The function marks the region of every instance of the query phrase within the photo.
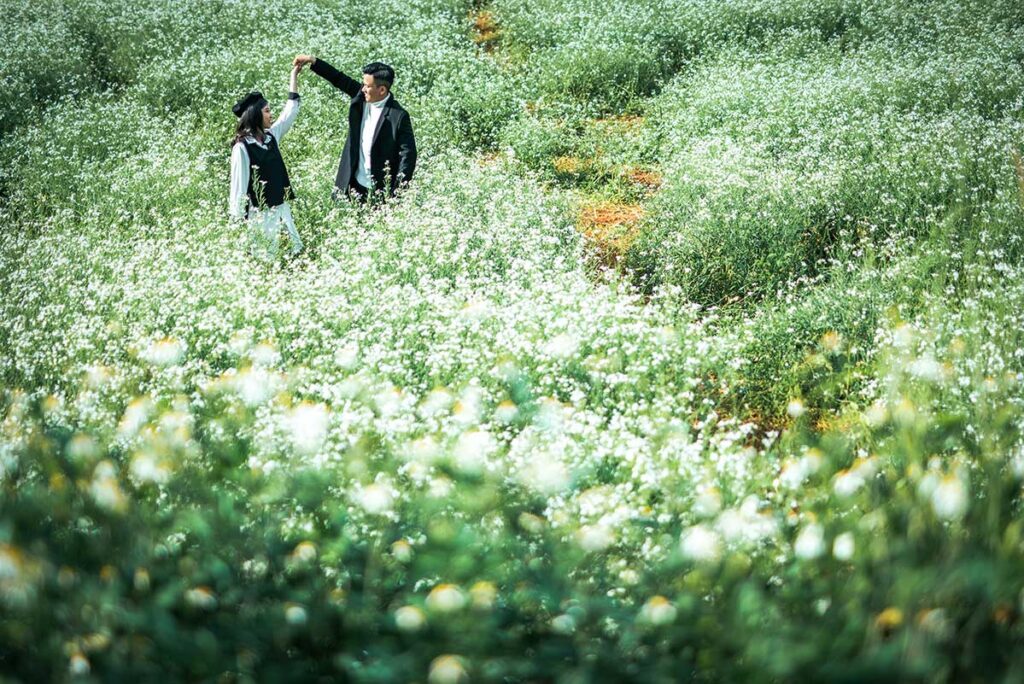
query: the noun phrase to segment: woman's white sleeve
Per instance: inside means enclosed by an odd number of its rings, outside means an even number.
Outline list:
[[[290,129],[295,121],[300,106],[300,102],[299,98],[290,96],[285,105],[280,116],[271,126],[270,131],[279,142]]]
[[[231,157],[229,208],[229,217],[233,220],[241,220],[245,218],[247,201],[247,195],[250,173],[248,154],[243,143],[236,143],[233,147]]]

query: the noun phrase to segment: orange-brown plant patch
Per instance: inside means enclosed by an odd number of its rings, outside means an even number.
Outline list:
[[[556,172],[562,174],[568,174],[568,175],[581,173],[584,169],[586,165],[585,161],[577,157],[569,155],[555,157],[551,162]]]
[[[631,182],[649,189],[657,189],[662,185],[663,179],[661,175],[655,171],[634,166],[627,169],[625,175]]]
[[[639,234],[641,222],[645,214],[644,210],[641,206],[607,201],[585,204],[579,210],[578,229],[588,240],[602,263],[611,267],[617,266],[620,259],[627,251]]]
[[[645,120],[643,116],[635,115],[616,115],[594,120],[594,124],[602,128],[608,128],[623,131],[635,130],[643,126]]]
[[[500,29],[492,12],[485,10],[480,10],[471,14],[472,24],[472,40],[483,49],[488,52],[493,50],[500,36]]]

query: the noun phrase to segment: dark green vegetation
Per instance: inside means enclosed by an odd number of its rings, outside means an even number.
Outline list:
[[[1024,441],[1024,253],[1024,7],[1018,2],[745,0],[741,2],[524,0],[357,3],[295,0],[263,5],[176,0],[153,7],[119,1],[16,2],[0,52],[0,503],[0,678],[16,681],[613,681],[1016,681],[1024,676]],[[292,55],[309,51],[348,71],[374,58],[396,66],[396,95],[412,114],[424,159],[417,184],[400,201],[377,213],[328,201],[345,103],[321,80],[303,73],[300,119],[282,147],[300,194],[294,208],[308,254],[264,269],[240,252],[245,237],[225,220],[230,102],[257,87],[279,108]]]

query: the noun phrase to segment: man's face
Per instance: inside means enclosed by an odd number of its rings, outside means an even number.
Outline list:
[[[376,102],[384,99],[388,93],[388,87],[385,85],[379,85],[375,83],[374,75],[369,74],[362,74],[363,84],[361,89],[367,102]]]

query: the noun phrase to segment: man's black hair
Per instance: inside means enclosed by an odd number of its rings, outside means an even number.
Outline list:
[[[363,67],[362,72],[365,75],[369,75],[373,76],[375,85],[386,85],[390,90],[395,79],[395,73],[393,67],[381,62],[372,62]]]

